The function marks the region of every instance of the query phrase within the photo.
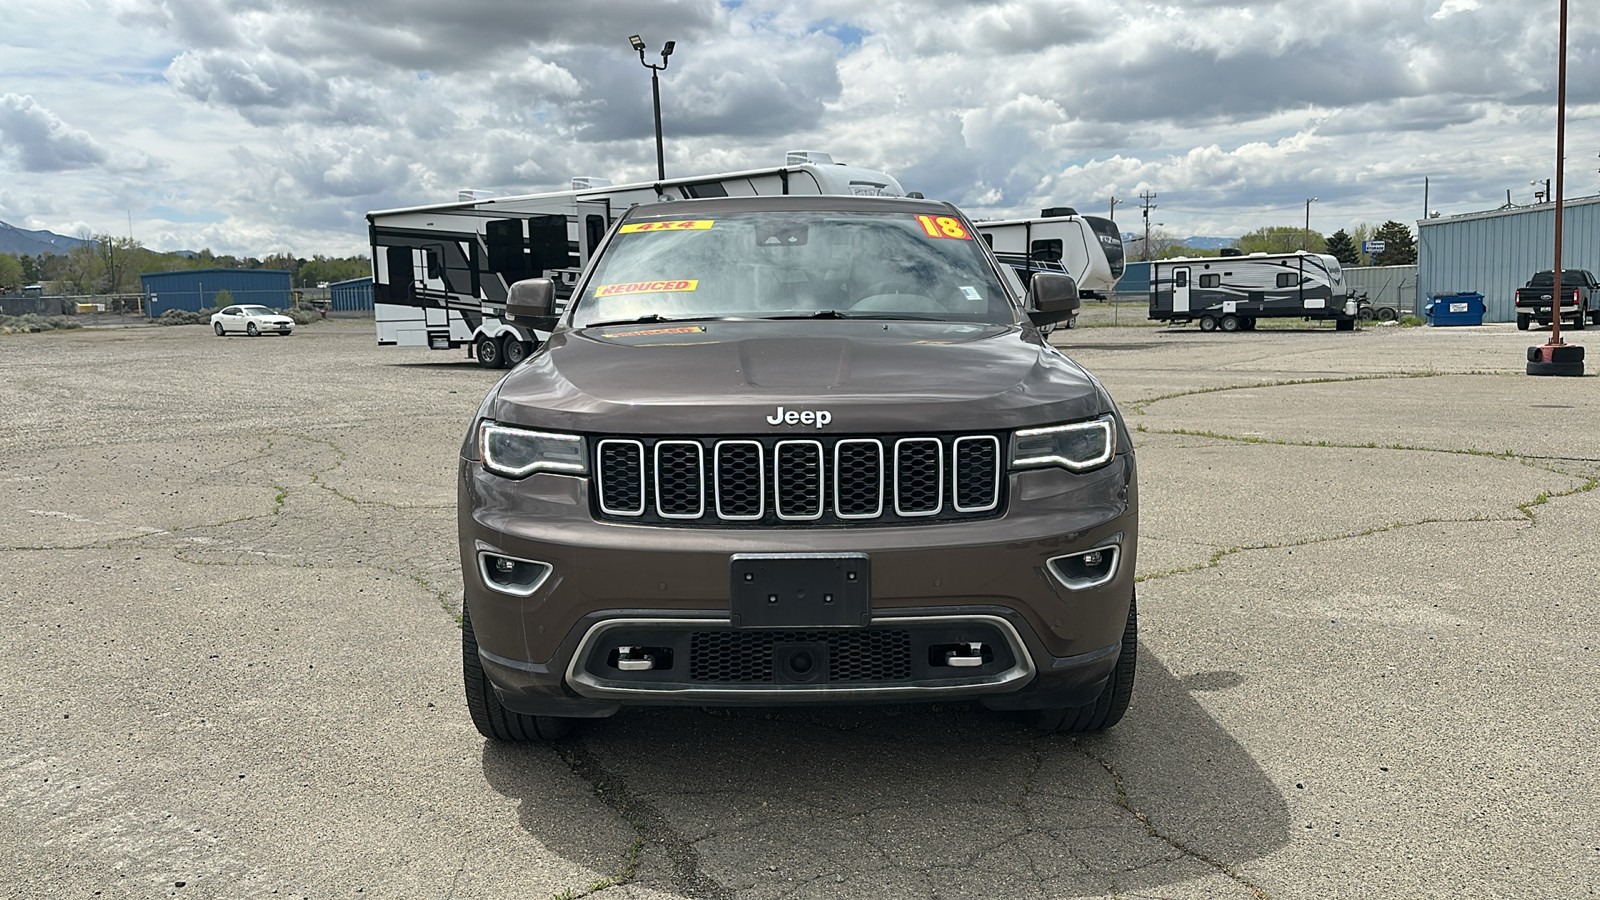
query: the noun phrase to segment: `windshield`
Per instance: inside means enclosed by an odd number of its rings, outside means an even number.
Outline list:
[[[240,315],[259,316],[272,315],[273,311],[263,306],[245,306],[240,308]]]
[[[621,225],[576,301],[572,323],[578,327],[620,322],[718,318],[882,318],[1011,323],[1016,320],[1013,297],[964,223],[956,217],[898,213],[791,210],[721,213],[713,219],[647,220]]]

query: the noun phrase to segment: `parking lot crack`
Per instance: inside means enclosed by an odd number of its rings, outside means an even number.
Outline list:
[[[699,854],[694,844],[675,829],[654,805],[632,792],[623,777],[610,769],[580,741],[567,741],[555,746],[557,753],[575,775],[588,784],[596,797],[633,828],[637,836],[623,869],[602,887],[597,881],[594,892],[634,881],[643,852],[649,848],[657,848],[667,856],[668,876],[675,890],[688,896],[713,900],[731,900],[733,892],[703,871]]]
[[[1091,751],[1077,739],[1073,739],[1074,747],[1099,765],[1112,779],[1117,805],[1141,823],[1149,836],[1161,841],[1186,857],[1209,866],[1245,889],[1257,900],[1269,900],[1269,895],[1265,889],[1251,881],[1227,864],[1196,849],[1177,837],[1165,833],[1155,823],[1149,815],[1134,806],[1130,798],[1124,778],[1111,761]]]

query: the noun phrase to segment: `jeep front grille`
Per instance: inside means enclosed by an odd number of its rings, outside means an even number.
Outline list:
[[[729,525],[783,525],[912,522],[980,518],[996,515],[1002,507],[1004,470],[1000,456],[1002,441],[996,435],[788,438],[604,438],[596,442],[594,466],[595,493],[601,518],[677,525],[708,521]]]

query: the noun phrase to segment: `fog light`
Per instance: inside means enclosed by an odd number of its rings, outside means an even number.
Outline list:
[[[529,596],[541,586],[552,570],[548,563],[505,556],[483,551],[478,554],[480,572],[484,584],[493,590],[515,596]]]
[[[1111,581],[1116,576],[1121,549],[1116,545],[1108,545],[1077,553],[1049,559],[1048,567],[1052,574],[1062,585],[1071,590],[1082,590],[1101,586]]]

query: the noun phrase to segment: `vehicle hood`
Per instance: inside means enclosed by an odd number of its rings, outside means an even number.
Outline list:
[[[1110,403],[1092,377],[1060,351],[1043,342],[1032,329],[1009,325],[860,320],[722,321],[596,327],[555,333],[541,350],[505,377],[488,412],[499,421],[557,430],[621,434],[908,433],[1006,429],[1089,418],[1110,411]],[[785,412],[814,413],[802,421],[785,421]]]

